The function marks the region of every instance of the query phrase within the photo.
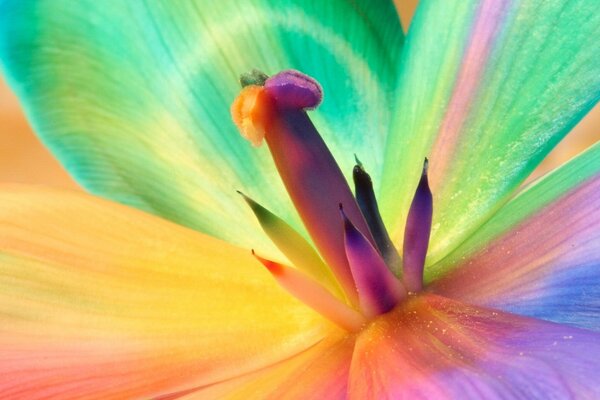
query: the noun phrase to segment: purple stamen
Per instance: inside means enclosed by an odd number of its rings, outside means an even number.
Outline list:
[[[372,317],[390,311],[400,300],[406,296],[406,292],[401,283],[391,272],[387,267],[383,259],[373,246],[359,230],[350,221],[340,203],[339,207],[344,223],[344,235],[345,251],[354,279],[358,293],[360,307],[365,316]]]
[[[317,106],[321,98],[321,88],[313,79],[294,71],[285,71],[268,79],[264,87],[266,92],[273,100],[274,108],[268,121],[265,138],[276,166],[286,188],[301,218],[317,248],[340,282],[351,301],[356,304],[357,296],[353,280],[345,254],[343,237],[340,230],[337,208],[339,203],[344,203],[348,215],[356,224],[358,229],[373,243],[369,230],[350,189],[338,165],[304,109]]]
[[[355,155],[356,161],[356,165],[353,170],[353,177],[355,188],[355,194],[357,202],[362,213],[365,218],[378,250],[384,259],[387,266],[396,276],[400,276],[400,257],[396,249],[389,236],[380,214],[376,198],[374,193],[372,181],[370,175],[366,172],[358,158]]]
[[[427,157],[424,162],[422,175],[418,185],[411,205],[409,211],[405,228],[403,251],[403,277],[406,288],[411,292],[416,292],[421,290],[423,286],[423,273],[430,235],[431,230],[433,206],[432,195],[429,187],[427,174],[428,162]]]

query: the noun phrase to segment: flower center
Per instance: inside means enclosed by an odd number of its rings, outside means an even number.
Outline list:
[[[338,165],[306,112],[318,106],[322,98],[322,87],[313,79],[297,71],[287,70],[270,77],[256,70],[241,77],[242,91],[231,107],[232,116],[242,135],[256,147],[266,141],[282,181],[318,252],[287,224],[248,197],[243,195],[267,234],[295,266],[290,267],[256,256],[286,290],[339,325],[351,331],[359,330],[367,320],[391,310],[410,293],[420,291],[423,286],[423,270],[431,226],[432,199],[427,180],[427,160],[408,215],[402,260],[393,244],[380,215],[370,176],[358,159],[353,174],[355,190],[353,194]]]

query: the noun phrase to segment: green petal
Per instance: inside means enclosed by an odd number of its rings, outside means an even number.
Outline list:
[[[489,0],[433,1],[424,0],[420,4],[408,35],[399,81],[400,92],[396,107],[396,118],[385,160],[382,194],[384,217],[392,227],[395,240],[401,242],[402,229],[412,194],[418,180],[423,156],[430,156],[430,180],[434,197],[434,218],[428,265],[435,263],[463,241],[501,205],[553,147],[585,114],[597,101],[600,95],[600,10],[596,0],[568,2],[560,0],[536,1],[493,1]]]
[[[572,160],[524,188],[512,199],[505,205],[473,235],[445,258],[430,268],[428,274],[430,279],[437,277],[457,267],[460,261],[485,249],[492,241],[509,232],[543,211],[547,212],[550,208],[566,198],[568,194],[590,183],[594,180],[600,180],[600,141],[588,150]],[[584,197],[580,208],[570,210],[574,217],[588,205],[594,205],[597,201],[597,197],[590,197],[586,202]],[[585,219],[585,216],[578,216],[578,219]],[[596,212],[593,207],[589,212]]]
[[[319,79],[327,96],[321,108],[314,113],[314,120],[349,174],[353,163],[352,153],[358,153],[376,171],[382,162],[380,158],[391,118],[387,105],[393,101],[396,66],[404,35],[392,3],[382,0],[374,7],[371,1],[247,1],[224,0],[207,4],[201,1],[96,1],[44,0],[35,2],[5,1],[0,4],[0,56],[12,87],[18,92],[37,132],[69,170],[89,191],[148,211],[193,228],[248,247],[269,248],[268,240],[255,237],[258,227],[249,209],[234,191],[241,189],[298,227],[299,219],[295,216],[266,149],[254,150],[236,131],[229,115],[229,106],[239,91],[238,75],[255,67],[270,73],[293,67]]]

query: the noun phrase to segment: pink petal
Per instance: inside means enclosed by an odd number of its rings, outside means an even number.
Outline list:
[[[391,313],[377,320],[358,337],[350,373],[349,399],[542,399],[598,398],[600,394],[600,381],[596,378],[600,353],[600,335],[592,332],[472,306],[425,293],[412,299]]]
[[[443,270],[452,266],[453,270],[432,283],[429,289],[439,294],[473,304],[492,307],[519,314],[566,323],[589,329],[600,330],[600,147],[596,144],[592,149],[526,190],[504,207],[468,241],[441,263],[432,267],[434,275],[436,269]]]

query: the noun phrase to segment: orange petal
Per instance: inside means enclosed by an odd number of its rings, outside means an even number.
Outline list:
[[[302,353],[269,367],[251,374],[208,387],[200,388],[196,392],[184,393],[179,398],[178,393],[160,400],[182,399],[187,400],[212,399],[242,400],[251,399],[270,399],[274,400],[287,399],[325,399],[329,400],[346,399],[348,376],[355,340],[355,336],[347,336],[335,335],[324,340]]]
[[[209,384],[260,369],[305,350],[325,336],[333,327],[318,315],[278,288],[267,272],[260,268],[247,250],[239,249],[158,218],[83,194],[9,186],[0,188],[0,375],[0,398],[115,398],[150,397]]]

